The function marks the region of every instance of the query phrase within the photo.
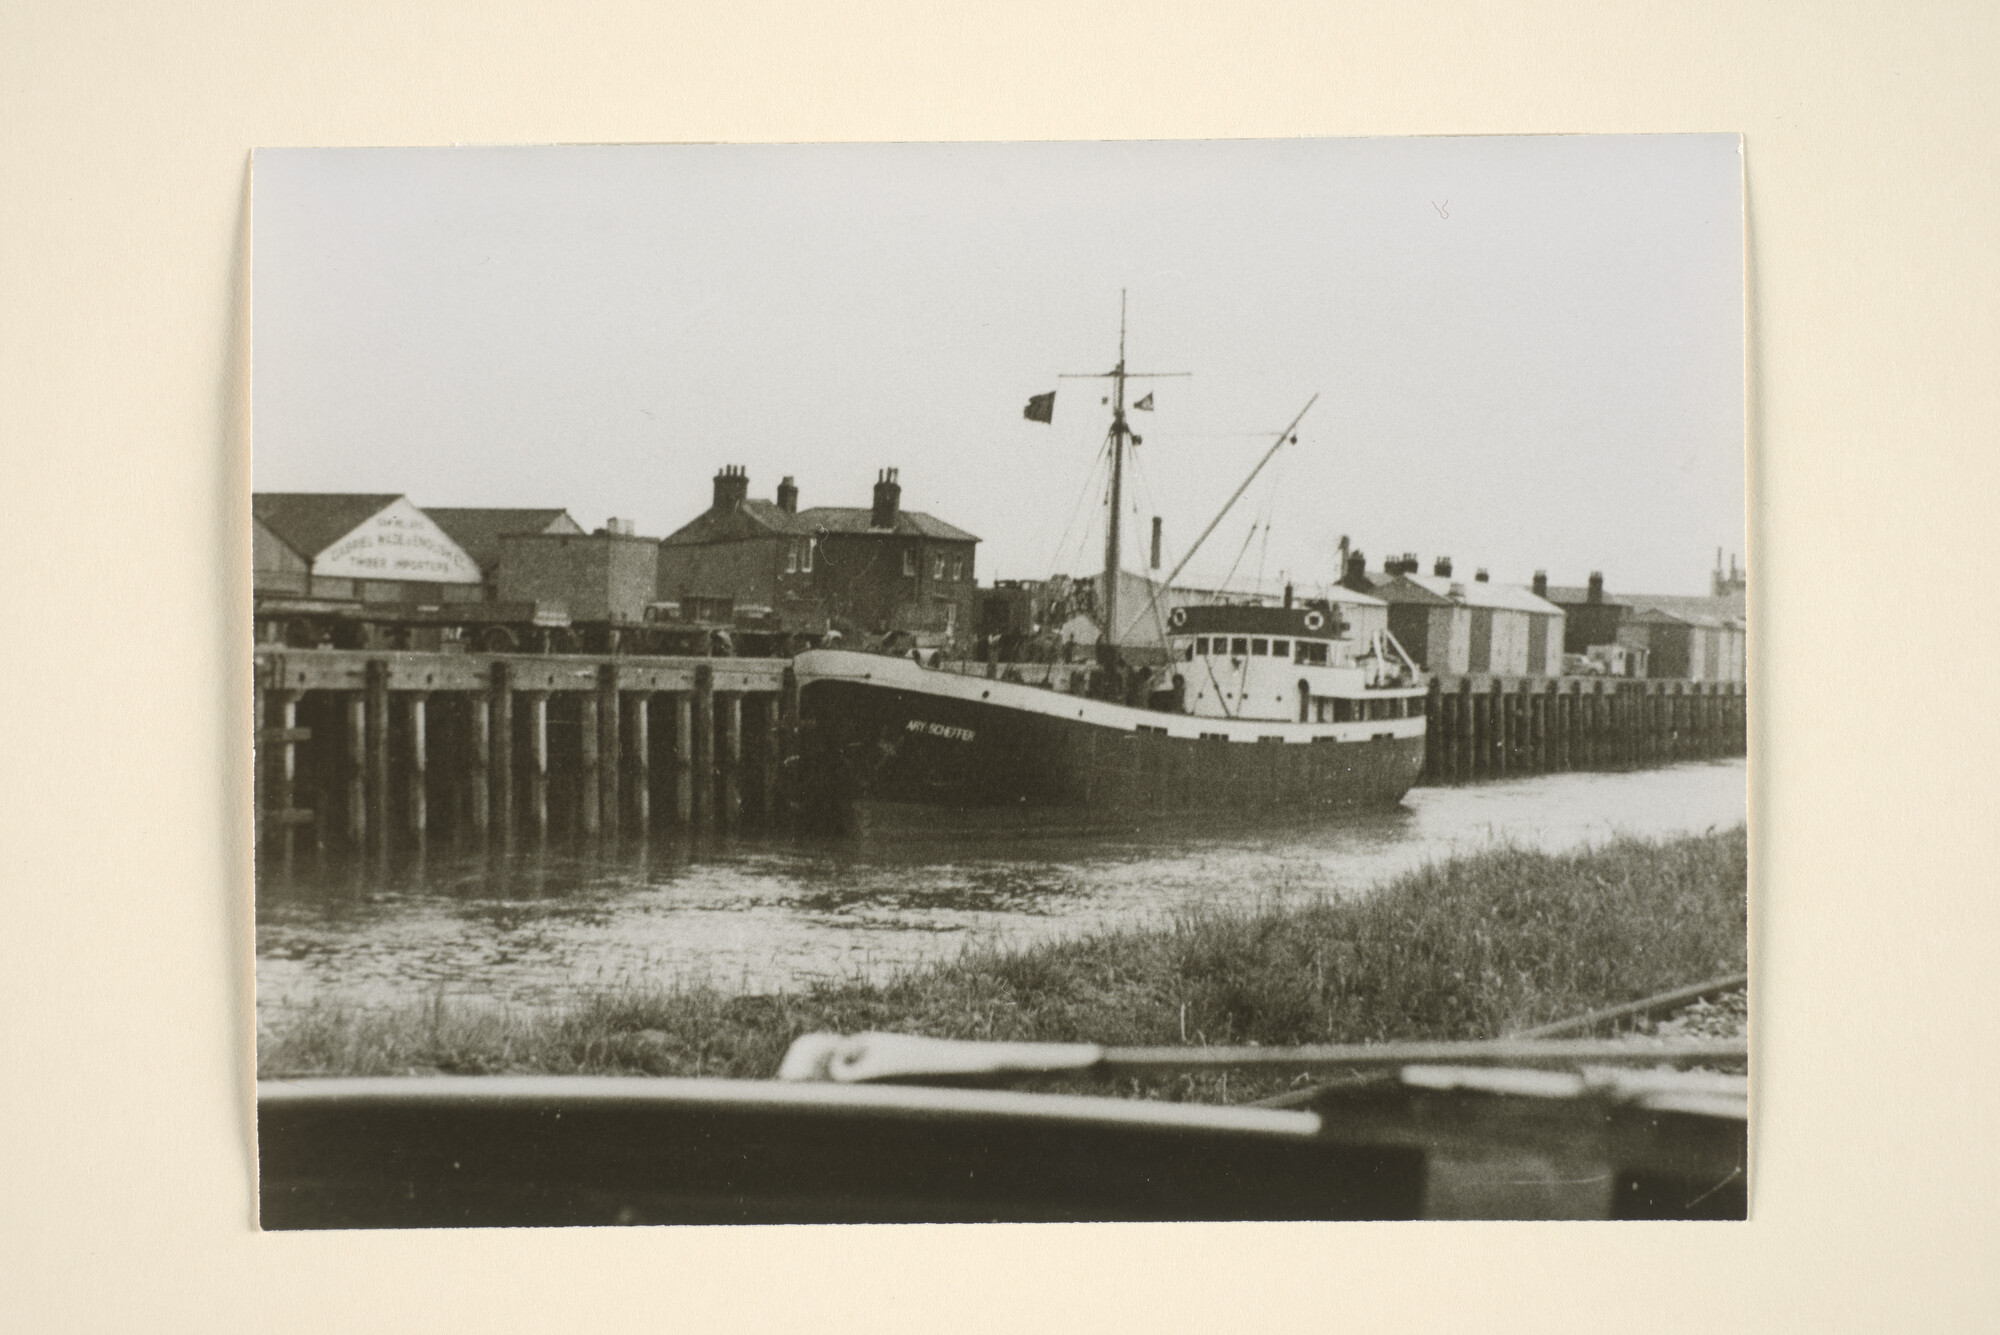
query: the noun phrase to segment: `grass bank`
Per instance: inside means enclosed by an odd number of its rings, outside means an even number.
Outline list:
[[[814,1031],[888,1030],[955,1038],[1099,1042],[1120,1045],[1260,1043],[1266,1045],[1494,1036],[1746,967],[1747,838],[1742,828],[1665,840],[1628,839],[1568,855],[1501,849],[1453,859],[1397,878],[1361,901],[1278,904],[1256,911],[1186,911],[1159,926],[1107,932],[1021,949],[984,949],[877,984],[827,982],[793,993],[736,996],[703,986],[595,993],[549,1011],[439,1002],[396,1014],[312,1004],[265,1017],[257,1060],[261,1076],[566,1073],[768,1077],[795,1036]],[[1171,1097],[1216,1097],[1206,1081],[1186,1080],[1137,1091]],[[1259,1093],[1239,1081],[1231,1098]]]

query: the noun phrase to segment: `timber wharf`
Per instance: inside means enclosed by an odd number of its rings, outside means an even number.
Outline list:
[[[1427,726],[1424,770],[1420,782],[1434,785],[1546,772],[1624,769],[1745,754],[1747,746],[1747,697],[1744,683],[1599,677],[1507,677],[1477,674],[1432,677],[1426,702]]]
[[[658,817],[695,830],[778,820],[782,767],[796,753],[797,687],[787,659],[288,650],[258,647],[255,659],[258,831],[289,851],[302,828],[314,843],[340,839],[350,846],[382,848],[399,839],[421,844],[435,830],[511,842],[518,831],[541,839],[554,831],[595,837],[650,830]]]
[[[798,686],[789,659],[294,650],[260,646],[256,651],[256,809],[258,834],[289,853],[302,830],[310,842],[381,848],[398,841],[421,844],[434,832],[509,843],[517,836],[642,834],[662,824],[697,830],[781,825],[793,805],[788,771],[799,754]],[[1742,683],[1589,677],[1529,678],[1475,675],[1432,677],[1426,699],[1425,784],[1453,784],[1548,772],[1617,770],[1745,754],[1748,700]]]

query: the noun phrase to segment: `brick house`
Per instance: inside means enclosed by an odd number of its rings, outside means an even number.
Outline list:
[[[967,643],[977,635],[975,553],[977,537],[925,513],[901,509],[901,488],[894,469],[884,469],[875,483],[871,507],[798,507],[798,488],[789,475],[778,485],[775,501],[750,498],[746,473],[732,465],[716,474],[711,508],[660,542],[657,592],[662,600],[732,598],[737,607],[771,607],[787,631],[812,632],[834,627],[853,637],[875,637],[900,632],[926,648]]]

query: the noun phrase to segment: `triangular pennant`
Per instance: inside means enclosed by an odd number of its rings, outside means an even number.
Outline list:
[[[1139,410],[1152,411],[1154,407],[1153,400],[1153,394],[1150,392],[1141,398],[1133,405],[1135,409]]]

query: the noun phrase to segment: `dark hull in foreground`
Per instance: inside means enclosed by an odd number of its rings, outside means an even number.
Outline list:
[[[259,1094],[261,1224],[265,1229],[758,1223],[1316,1220],[1417,1218],[1744,1218],[1745,1120],[1635,1103],[1384,1083],[1329,1094],[1299,1110],[1220,1107],[1002,1091],[627,1078],[434,1078],[262,1083]]]
[[[801,676],[803,793],[812,807],[836,814],[859,801],[962,808],[1055,808],[1107,812],[1293,812],[1394,805],[1423,770],[1424,743],[1422,718],[1336,726],[1192,718],[1072,697],[1038,688],[922,670],[897,660],[876,659],[871,678]]]

